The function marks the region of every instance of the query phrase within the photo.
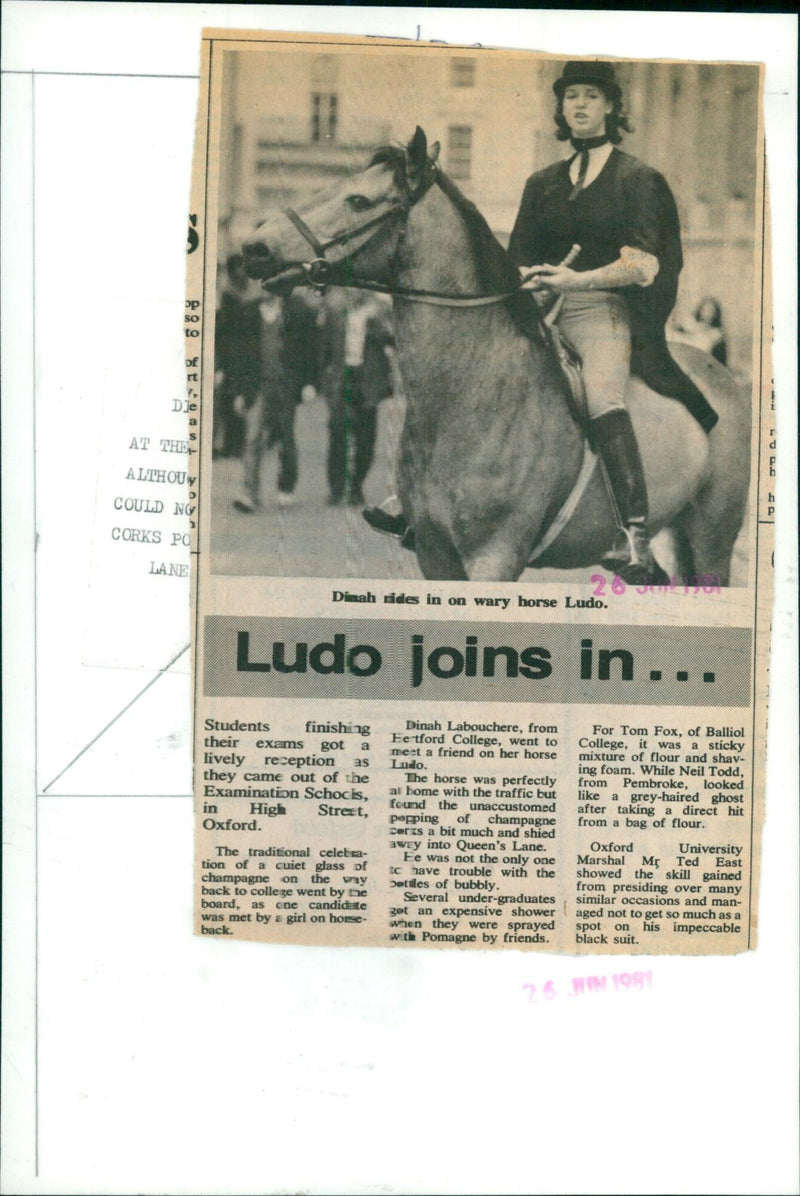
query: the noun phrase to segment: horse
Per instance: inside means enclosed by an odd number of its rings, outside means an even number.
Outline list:
[[[269,215],[243,249],[246,272],[269,288],[285,291],[300,283],[364,286],[389,291],[393,298],[396,348],[408,406],[398,456],[397,489],[404,513],[414,532],[414,547],[423,576],[435,580],[517,581],[537,551],[536,567],[572,568],[597,564],[614,539],[615,521],[599,468],[594,470],[565,527],[542,552],[543,537],[572,494],[585,460],[585,431],[571,409],[565,379],[531,293],[520,289],[519,274],[481,215],[436,164],[439,148],[419,127],[408,145],[378,149],[366,168],[294,208]],[[748,398],[726,367],[698,349],[671,345],[676,359],[720,417],[709,436],[680,403],[657,394],[634,376],[629,384],[628,405],[640,447],[649,494],[651,533],[671,529],[679,575],[708,576],[727,587],[733,546],[743,521],[749,485],[750,415]]]

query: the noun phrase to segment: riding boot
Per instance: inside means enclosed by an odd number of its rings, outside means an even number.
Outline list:
[[[646,485],[638,446],[628,410],[613,409],[591,420],[590,427],[593,441],[601,457],[614,505],[618,532],[611,550],[603,556],[602,562],[630,585],[665,584],[671,580],[653,557],[647,530],[648,505]]]
[[[412,550],[415,549],[414,531],[402,514],[392,515],[380,507],[374,507],[362,509],[362,516],[371,528],[379,532],[400,540],[402,547]]]

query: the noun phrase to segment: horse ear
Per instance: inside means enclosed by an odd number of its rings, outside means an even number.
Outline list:
[[[430,164],[434,164],[438,159],[441,147],[439,142],[435,141],[428,149],[428,160]]]
[[[407,148],[410,172],[415,173],[423,170],[427,162],[427,138],[425,133],[421,127],[417,126],[414,134]]]

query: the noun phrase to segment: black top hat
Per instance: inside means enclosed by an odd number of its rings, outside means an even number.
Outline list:
[[[621,98],[621,89],[615,78],[614,65],[609,62],[585,60],[567,62],[563,69],[562,75],[553,85],[553,90],[560,99],[565,88],[571,84],[588,83],[599,85],[609,99],[613,100]]]

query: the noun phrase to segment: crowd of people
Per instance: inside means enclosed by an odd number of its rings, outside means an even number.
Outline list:
[[[391,305],[383,295],[351,289],[329,288],[323,297],[308,288],[298,288],[286,299],[265,292],[245,275],[242,257],[236,253],[227,260],[227,280],[220,299],[216,318],[213,456],[235,457],[241,460],[241,480],[232,500],[237,511],[251,514],[261,506],[261,467],[265,454],[276,448],[279,460],[276,501],[284,507],[293,503],[298,480],[298,453],[295,431],[295,413],[300,402],[322,396],[328,408],[327,484],[329,505],[364,505],[363,487],[375,454],[378,403],[393,393]]]

